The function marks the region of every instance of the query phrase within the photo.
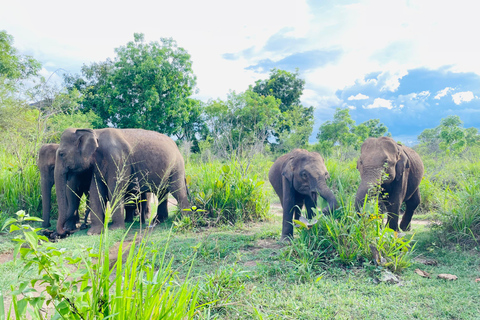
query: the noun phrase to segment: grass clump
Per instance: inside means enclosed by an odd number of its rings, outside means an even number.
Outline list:
[[[207,227],[223,225],[233,225],[244,222],[260,221],[267,218],[270,206],[268,195],[264,187],[265,181],[252,171],[248,163],[235,160],[232,160],[226,163],[214,162],[203,164],[196,168],[195,174],[187,176],[190,192],[193,196],[191,209],[183,211],[177,218],[174,225],[179,229],[191,229],[201,227]]]
[[[163,253],[147,247],[148,235],[142,238],[134,237],[128,249],[125,244],[126,233],[118,247],[118,253],[112,257],[108,243],[108,227],[106,226],[96,246],[85,248],[79,248],[70,254],[49,244],[47,238],[36,233],[41,229],[35,229],[24,222],[40,220],[19,211],[16,218],[7,219],[4,228],[10,225],[10,232],[21,231],[21,235],[14,239],[17,243],[14,253],[15,258],[19,253],[23,268],[18,279],[26,278],[16,288],[12,288],[12,302],[7,314],[0,309],[0,319],[27,319],[27,313],[31,319],[95,319],[192,319],[197,309],[198,287],[188,279],[188,273],[185,280],[180,281],[172,268],[172,260],[165,260],[166,245]],[[107,219],[111,213],[108,209],[106,213]],[[0,299],[0,307],[4,305],[3,299]],[[33,277],[25,277],[27,273]]]
[[[463,245],[467,247],[478,246],[480,239],[480,182],[477,177],[470,177],[461,182],[461,189],[454,194],[454,201],[456,205],[447,208],[440,214],[440,223],[436,227],[440,232],[441,240],[451,243]]]
[[[317,214],[310,224],[295,220],[299,235],[293,241],[292,245],[287,252],[288,257],[294,261],[305,274],[309,274],[325,265],[336,263],[347,266],[369,262],[397,273],[410,265],[414,246],[412,238],[384,226],[383,220],[384,216],[379,210],[378,199],[366,201],[361,213],[357,213],[352,202],[347,202],[339,209],[330,215]]]

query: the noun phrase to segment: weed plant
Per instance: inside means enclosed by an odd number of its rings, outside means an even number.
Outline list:
[[[293,240],[292,245],[286,252],[287,257],[295,262],[298,268],[305,274],[309,274],[327,264],[336,263],[347,266],[371,261],[376,265],[387,268],[397,273],[411,264],[412,254],[414,246],[413,238],[384,226],[383,220],[384,216],[379,210],[378,198],[371,198],[366,200],[363,208],[359,214],[355,209],[354,202],[341,200],[342,206],[332,214],[328,215],[321,214],[321,210],[316,210],[316,215],[313,219],[311,224],[307,224],[301,221],[295,220],[299,236]],[[379,256],[375,256],[374,251],[378,251]]]
[[[174,223],[178,229],[190,229],[207,226],[234,225],[239,222],[247,222],[265,220],[268,215],[270,204],[267,192],[264,187],[265,181],[256,174],[251,172],[251,166],[240,161],[232,160],[226,163],[222,163],[217,161],[203,164],[192,173],[187,176],[187,181],[190,192],[194,196],[192,200],[193,209],[182,212]]]
[[[49,315],[53,319],[192,319],[197,309],[198,287],[188,279],[188,272],[185,280],[181,281],[172,269],[173,257],[169,262],[164,258],[169,243],[162,253],[147,247],[148,234],[141,238],[134,237],[129,248],[125,246],[125,234],[119,245],[116,259],[110,259],[108,241],[108,228],[106,224],[97,247],[79,248],[70,254],[49,244],[47,238],[36,233],[41,229],[35,229],[24,222],[41,220],[19,211],[16,218],[7,219],[4,228],[10,225],[10,232],[21,231],[23,235],[16,238],[17,245],[14,252],[14,258],[19,254],[23,269],[19,278],[30,272],[35,274],[33,279],[21,281],[17,288],[12,288],[12,303],[6,315],[4,310],[0,309],[0,319],[27,319],[27,314],[30,319],[45,319]],[[111,209],[106,209],[106,222],[111,214]],[[3,299],[0,295],[0,307],[4,305]],[[38,290],[39,285],[45,289]],[[153,266],[159,263],[159,268]]]
[[[27,159],[23,165],[19,165],[17,158],[12,155],[5,150],[0,150],[0,210],[3,214],[0,214],[0,226],[9,216],[13,216],[13,214],[23,208],[28,213],[33,216],[40,216],[39,210],[41,207],[41,197],[40,174],[35,161],[35,157],[24,155]]]
[[[466,178],[461,184],[461,189],[454,196],[456,205],[442,211],[440,218],[441,223],[435,227],[440,231],[442,240],[458,244],[462,244],[468,247],[474,246],[478,247],[480,240],[480,182],[478,176]]]

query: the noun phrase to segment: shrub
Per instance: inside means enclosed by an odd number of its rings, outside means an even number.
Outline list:
[[[129,248],[124,248],[125,235],[119,246],[117,260],[111,261],[109,257],[108,234],[107,223],[100,240],[98,247],[82,248],[69,253],[48,244],[48,239],[36,233],[41,229],[35,229],[23,222],[41,220],[34,217],[30,217],[23,212],[17,212],[18,219],[11,218],[6,221],[4,228],[10,224],[10,232],[20,230],[23,236],[15,238],[17,245],[14,252],[14,258],[19,254],[24,268],[20,277],[33,270],[33,279],[22,280],[16,289],[12,288],[12,304],[8,312],[6,319],[27,319],[27,312],[31,319],[45,319],[45,309],[54,314],[52,319],[102,319],[106,318],[123,319],[192,319],[197,306],[198,288],[188,278],[180,282],[171,266],[173,260],[165,261],[166,246],[163,254],[155,251],[147,247],[147,236],[137,240],[137,236],[133,239]],[[39,294],[31,295],[36,292],[35,283],[45,284],[45,289]],[[0,318],[5,319],[5,315],[0,308]],[[107,220],[111,212],[110,208],[106,212]],[[3,308],[3,300],[0,295],[0,304]],[[160,263],[160,268],[155,266],[155,262]]]
[[[342,202],[342,207],[330,215],[317,214],[311,225],[301,221],[294,220],[298,225],[298,237],[294,239],[287,255],[306,269],[312,270],[321,266],[326,263],[337,262],[346,265],[350,265],[367,261],[371,261],[375,259],[374,263],[389,269],[394,272],[399,272],[404,268],[409,266],[414,245],[412,239],[383,225],[384,215],[380,213],[377,199],[366,201],[361,213],[357,213],[352,201]],[[374,251],[378,251],[379,256],[375,257]]]
[[[28,154],[18,155],[23,158],[26,158],[22,166],[16,158],[5,150],[0,150],[0,210],[6,215],[10,216],[19,210],[23,208],[31,215],[40,215],[41,200],[40,174],[35,162],[35,157]]]
[[[436,227],[439,229],[441,238],[449,242],[454,242],[458,244],[463,244],[467,246],[474,245],[478,245],[480,238],[480,182],[477,177],[466,178],[461,184],[461,190],[454,195],[456,205],[444,208],[440,216],[441,223]]]
[[[191,210],[182,212],[175,223],[176,227],[182,229],[187,229],[205,226],[215,226],[225,224],[233,225],[238,222],[245,222],[258,221],[267,218],[270,204],[264,186],[265,182],[256,174],[252,173],[250,163],[232,160],[226,163],[216,161],[200,165],[195,172],[191,172],[187,177],[187,181],[192,199],[193,206]]]

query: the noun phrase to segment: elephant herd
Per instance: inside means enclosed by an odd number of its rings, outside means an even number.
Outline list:
[[[59,145],[45,145],[40,149],[38,163],[41,173],[43,205],[43,227],[49,227],[50,199],[50,190],[55,183],[59,215],[56,227],[57,235],[62,236],[76,229],[78,218],[78,210],[80,198],[84,194],[88,195],[91,226],[87,234],[98,234],[102,231],[108,201],[111,207],[112,229],[124,228],[125,222],[133,220],[133,211],[128,209],[125,218],[125,195],[132,195],[146,199],[148,193],[156,195],[159,201],[155,222],[160,222],[168,218],[167,196],[169,192],[175,197],[181,210],[188,207],[184,160],[174,141],[170,138],[157,132],[138,129],[118,129],[109,128],[96,130],[86,129],[68,129],[63,132]],[[146,219],[147,211],[145,204],[141,211],[142,220]]]
[[[401,204],[405,201],[406,209],[399,227],[403,230],[409,230],[412,216],[420,201],[419,185],[423,176],[424,169],[423,164],[418,154],[410,148],[399,144],[389,137],[381,137],[379,138],[368,138],[361,147],[361,154],[357,162],[357,168],[360,172],[361,182],[356,194],[355,203],[356,209],[360,210],[363,206],[365,198],[370,188],[380,184],[383,195],[382,210],[388,214],[387,223],[390,229],[398,230],[398,220]],[[328,205],[322,212],[327,214],[338,206],[333,192],[327,187],[326,180],[330,177],[323,159],[318,153],[296,149],[291,152],[278,158],[269,171],[269,179],[280,200],[283,210],[282,240],[293,238],[293,229],[292,218],[299,219],[301,209],[305,204],[307,211],[307,217],[310,219],[317,202],[317,193],[326,200]]]
[[[91,224],[88,234],[98,234],[103,231],[107,204],[111,207],[111,229],[124,228],[126,222],[132,222],[136,207],[130,204],[129,198],[141,199],[140,220],[145,221],[149,215],[148,197],[158,197],[158,208],[154,223],[163,222],[168,216],[167,197],[170,192],[176,200],[180,209],[189,208],[188,193],[186,184],[184,160],[175,142],[167,136],[157,132],[139,129],[71,129],[64,130],[59,144],[43,145],[39,152],[38,163],[41,177],[43,220],[42,226],[47,229],[50,225],[50,209],[51,188],[55,185],[59,213],[56,228],[57,236],[63,236],[75,230],[79,219],[78,210],[81,196],[87,195],[87,211],[85,217],[85,225],[89,213]],[[355,201],[357,209],[361,208],[370,187],[378,185],[380,180],[386,196],[383,202],[384,209],[388,214],[388,227],[398,231],[398,218],[401,204],[405,202],[406,210],[400,225],[401,230],[408,230],[413,213],[420,202],[419,185],[423,175],[423,164],[417,153],[408,147],[398,144],[390,137],[368,138],[362,146],[357,165],[361,178]],[[305,204],[308,218],[311,219],[319,195],[327,201],[328,205],[322,212],[326,214],[338,207],[338,203],[326,182],[329,176],[324,160],[318,153],[297,149],[278,158],[269,171],[269,179],[283,207],[282,241],[293,237],[293,217],[299,218],[301,209]]]

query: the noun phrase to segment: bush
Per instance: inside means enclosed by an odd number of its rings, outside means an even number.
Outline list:
[[[454,195],[456,205],[449,207],[443,209],[440,216],[441,223],[436,227],[439,229],[441,238],[449,242],[453,242],[459,244],[463,244],[468,247],[474,245],[478,246],[480,239],[480,182],[478,176],[466,178],[461,184],[461,190]]]
[[[41,206],[41,197],[40,174],[35,162],[35,157],[27,154],[22,155],[22,157],[31,157],[25,162],[23,166],[19,164],[16,158],[5,150],[0,150],[0,209],[3,213],[4,217],[13,215],[14,213],[23,208],[32,216],[40,216]],[[0,222],[3,220],[0,216]]]
[[[232,160],[226,163],[222,163],[218,161],[203,164],[192,173],[193,167],[188,168],[187,182],[192,199],[193,206],[191,210],[182,212],[175,222],[176,227],[182,229],[188,229],[206,226],[233,225],[239,222],[245,222],[258,221],[267,218],[270,204],[264,186],[265,182],[258,175],[253,173],[250,164],[236,160]]]
[[[46,313],[53,315],[52,319],[102,319],[106,318],[123,319],[192,319],[197,307],[198,287],[188,279],[180,280],[172,269],[172,259],[166,262],[165,255],[168,245],[162,254],[148,247],[148,236],[139,239],[135,236],[129,248],[124,247],[125,234],[119,246],[117,258],[111,262],[109,255],[108,228],[106,223],[98,247],[80,248],[70,253],[49,244],[47,238],[36,233],[41,229],[35,229],[24,222],[41,220],[19,211],[16,218],[9,218],[3,228],[10,226],[10,232],[21,230],[22,235],[14,239],[17,243],[14,253],[16,260],[19,253],[24,267],[20,279],[29,271],[33,271],[33,279],[22,279],[16,289],[12,288],[12,303],[6,317],[3,308],[4,302],[0,292],[0,319],[27,319],[27,313],[30,319],[46,319]],[[36,282],[46,287],[39,293],[35,287]],[[112,210],[106,210],[107,220]]]
[[[412,250],[414,246],[412,238],[408,238],[404,235],[384,226],[383,221],[384,215],[380,213],[377,198],[373,201],[367,201],[361,213],[356,212],[353,201],[342,202],[342,207],[330,215],[317,214],[311,225],[301,221],[295,221],[298,225],[299,236],[293,240],[293,243],[287,255],[308,272],[329,262],[337,262],[343,265],[351,265],[373,260],[375,264],[389,269],[394,272],[399,272],[411,264]]]

